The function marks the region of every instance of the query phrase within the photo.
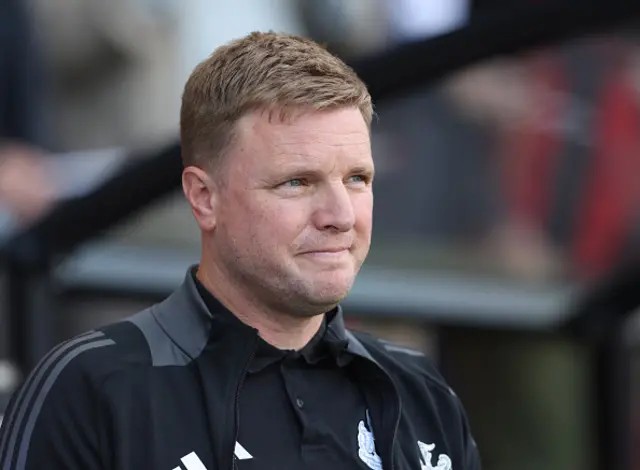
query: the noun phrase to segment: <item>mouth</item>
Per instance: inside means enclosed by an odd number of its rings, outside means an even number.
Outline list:
[[[320,255],[318,256],[327,255],[338,255],[343,254],[350,251],[350,247],[330,247],[314,250],[312,250],[301,253],[303,255]]]
[[[338,264],[342,265],[350,256],[350,248],[340,247],[332,247],[318,250],[312,250],[302,253],[302,258],[307,260],[315,264],[319,263],[322,264],[328,263],[332,265]]]

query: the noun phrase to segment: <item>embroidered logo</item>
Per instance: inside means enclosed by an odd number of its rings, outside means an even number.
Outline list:
[[[367,426],[362,419],[358,425],[358,434],[359,456],[366,465],[373,470],[382,470],[382,463],[381,459],[377,453],[375,447],[375,440],[368,411],[366,412]]]
[[[452,462],[449,456],[445,454],[439,454],[437,463],[435,467],[432,464],[432,453],[435,448],[435,444],[426,444],[418,440],[418,445],[421,456],[421,470],[452,470]]]

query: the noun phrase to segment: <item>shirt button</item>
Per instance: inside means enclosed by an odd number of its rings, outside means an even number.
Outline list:
[[[304,402],[301,398],[297,398],[296,400],[296,404],[301,410],[304,406]]]

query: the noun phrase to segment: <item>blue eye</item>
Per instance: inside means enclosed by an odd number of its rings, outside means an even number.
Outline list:
[[[283,185],[293,187],[298,187],[303,185],[303,181],[300,179],[293,179],[283,183]]]

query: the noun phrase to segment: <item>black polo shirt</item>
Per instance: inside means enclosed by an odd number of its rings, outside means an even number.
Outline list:
[[[190,268],[182,285],[165,300],[122,321],[72,338],[52,349],[13,396],[0,431],[0,470],[100,470],[115,468],[123,470],[156,469],[160,470],[337,469],[356,469],[389,470],[417,470],[421,468],[444,470],[480,470],[481,464],[462,404],[427,359],[412,351],[345,328],[341,309],[326,316],[326,327],[300,354],[258,346],[259,334],[198,290],[193,275],[196,266]],[[201,297],[208,298],[209,310]]]
[[[235,457],[242,461],[242,469],[253,468],[287,470],[314,469],[378,469],[369,449],[365,456],[363,447],[371,444],[371,426],[364,397],[350,372],[351,356],[346,353],[346,344],[327,335],[326,322],[331,319],[332,312],[327,314],[320,329],[308,344],[300,351],[280,350],[260,338],[240,392],[239,401],[239,430]],[[234,315],[224,308],[196,278],[197,288],[209,310],[218,314]],[[370,461],[365,465],[362,455]]]

